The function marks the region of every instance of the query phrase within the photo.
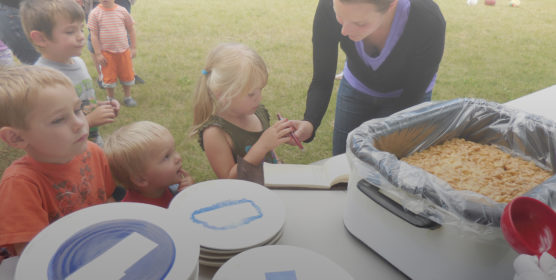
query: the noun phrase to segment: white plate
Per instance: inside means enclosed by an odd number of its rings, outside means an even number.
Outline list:
[[[244,280],[259,279],[265,279],[269,280],[276,279],[292,280],[296,279],[343,280],[353,279],[348,273],[339,266],[324,256],[303,248],[293,246],[281,245],[269,245],[255,248],[242,252],[229,260],[220,267],[212,279],[217,280],[244,279]]]
[[[260,246],[271,244],[277,242],[282,235],[283,231],[283,226],[275,235],[268,240],[260,244],[257,244],[249,247],[233,250],[219,250],[211,248],[207,248],[202,246],[200,246],[200,253],[202,254],[227,255],[235,255],[248,249]]]
[[[180,192],[171,202],[169,209],[175,215],[193,225],[199,232],[200,245],[205,249],[226,250],[242,250],[265,243],[276,235],[284,225],[286,212],[284,204],[274,192],[263,186],[249,181],[225,179],[201,182],[193,185]]]
[[[67,215],[42,230],[26,247],[18,262],[14,279],[119,279],[125,276],[125,279],[196,279],[200,248],[192,229],[187,223],[172,220],[169,211],[163,208],[147,204],[118,202],[99,205],[86,208]]]
[[[227,260],[240,253],[244,251],[232,252],[234,253],[227,253],[230,251],[207,251],[202,248],[201,247],[200,256],[201,259],[218,261],[219,260]],[[264,246],[269,245],[276,244],[282,236],[283,230],[280,230],[277,235],[272,238],[272,239],[265,243],[258,246]]]
[[[201,254],[199,258],[199,263],[206,266],[213,267],[219,267],[221,266],[230,259],[240,253],[238,253],[228,256],[224,258],[218,258],[208,257],[201,252]],[[280,238],[282,234],[282,232],[281,231],[278,235],[269,242],[263,246],[269,245],[276,244]]]
[[[200,258],[199,260],[199,264],[202,265],[210,267],[220,267],[228,260],[208,260]]]

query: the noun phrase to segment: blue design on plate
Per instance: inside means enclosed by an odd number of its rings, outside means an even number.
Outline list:
[[[207,228],[217,230],[227,230],[236,228],[241,226],[246,225],[254,221],[263,217],[263,214],[260,207],[254,202],[250,200],[244,198],[239,200],[228,200],[217,203],[210,206],[199,209],[194,211],[191,215],[191,219],[194,223],[202,225]],[[204,221],[198,218],[198,215],[213,211],[222,209],[228,207],[236,206],[243,204],[250,204],[257,214],[249,216],[243,217],[236,217],[236,220],[230,220],[228,224],[222,226],[212,225],[208,221]]]
[[[79,231],[64,242],[58,249],[51,259],[48,266],[48,280],[64,279],[102,254],[133,233],[137,233],[157,244],[155,248],[126,270],[123,279],[135,280],[140,279],[163,279],[171,269],[175,261],[176,249],[173,241],[166,231],[156,225],[142,220],[123,219],[97,223]]]

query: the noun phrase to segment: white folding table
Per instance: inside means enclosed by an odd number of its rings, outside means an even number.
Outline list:
[[[324,256],[341,266],[345,270],[350,273],[355,280],[367,280],[371,279],[384,280],[391,280],[408,279],[407,277],[384,259],[349,233],[343,225],[343,215],[346,198],[346,190],[344,186],[343,188],[324,190],[274,190],[286,204],[287,217],[283,235],[278,244],[291,245],[306,248]],[[540,115],[556,121],[556,85],[537,91],[506,103],[506,105]],[[210,280],[218,268],[200,266],[199,273],[199,280]],[[10,279],[14,276],[4,274],[13,270],[3,264],[0,268],[0,279]]]
[[[346,188],[334,190],[274,190],[283,200],[286,206],[287,215],[284,233],[278,244],[292,245],[302,247],[323,255],[335,262],[351,274],[355,280],[364,280],[375,279],[379,280],[400,279],[409,279],[392,265],[348,232],[343,223],[343,215],[346,198]],[[505,103],[507,105],[531,113],[544,116],[556,122],[556,85],[549,87]],[[199,280],[210,280],[217,269],[201,266]]]

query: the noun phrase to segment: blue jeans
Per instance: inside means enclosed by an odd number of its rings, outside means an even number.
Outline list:
[[[346,152],[346,144],[348,133],[366,121],[376,118],[386,117],[398,111],[400,98],[384,98],[374,97],[360,92],[355,89],[344,79],[342,79],[338,90],[336,106],[334,127],[333,136],[333,155],[341,154]],[[432,91],[428,91],[425,95],[423,102],[431,100]]]
[[[40,56],[40,55],[34,48],[25,35],[21,23],[19,13],[19,9],[1,4],[0,5],[0,40],[4,42],[12,51],[15,56],[23,63],[28,64],[34,64]]]

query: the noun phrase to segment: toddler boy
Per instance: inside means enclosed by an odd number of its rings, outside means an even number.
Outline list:
[[[22,2],[20,11],[24,32],[41,55],[35,65],[42,65],[56,69],[68,76],[73,83],[77,93],[82,102],[84,111],[90,128],[89,139],[102,147],[103,139],[99,133],[98,126],[114,122],[120,107],[118,101],[114,100],[98,102],[96,96],[92,79],[83,60],[79,57],[86,42],[83,30],[84,10],[73,0],[27,0]]]
[[[94,51],[91,40],[91,36],[89,32],[87,39],[87,48],[89,51],[92,59],[95,64],[95,69],[98,75],[97,83],[102,90],[105,87],[102,84],[102,73],[98,63],[97,64]],[[77,0],[82,2],[82,6],[85,12],[86,20],[88,20],[88,17],[92,9],[96,7],[99,3],[99,0]],[[115,4],[119,5],[123,7],[131,14],[131,8],[134,4],[136,0],[115,0]],[[134,70],[135,76],[134,75],[135,80],[135,84],[144,84],[145,82]]]
[[[133,19],[126,9],[116,4],[114,0],[101,0],[99,4],[90,13],[88,19],[88,26],[95,55],[95,61],[100,65],[103,78],[103,87],[107,88],[107,93],[110,98],[114,98],[114,89],[119,79],[124,91],[124,105],[131,107],[137,106],[136,102],[131,96],[131,87],[135,82],[132,60],[136,55],[136,38]]]
[[[112,173],[116,180],[128,190],[122,201],[147,203],[167,208],[174,195],[170,190],[170,186],[178,184],[177,192],[193,183],[193,179],[182,167],[182,160],[179,154],[175,149],[174,139],[168,129],[156,123],[148,121],[138,121],[122,127],[115,131],[107,138],[105,149]]]
[[[0,181],[0,247],[6,247],[11,255],[20,255],[27,243],[46,226],[67,214],[86,207],[106,202],[112,195],[115,187],[106,157],[99,146],[88,141],[88,124],[81,108],[81,101],[76,94],[72,82],[61,72],[47,67],[37,66],[14,66],[1,69],[0,74],[0,138],[11,147],[24,150],[27,154],[13,162],[4,172]]]

